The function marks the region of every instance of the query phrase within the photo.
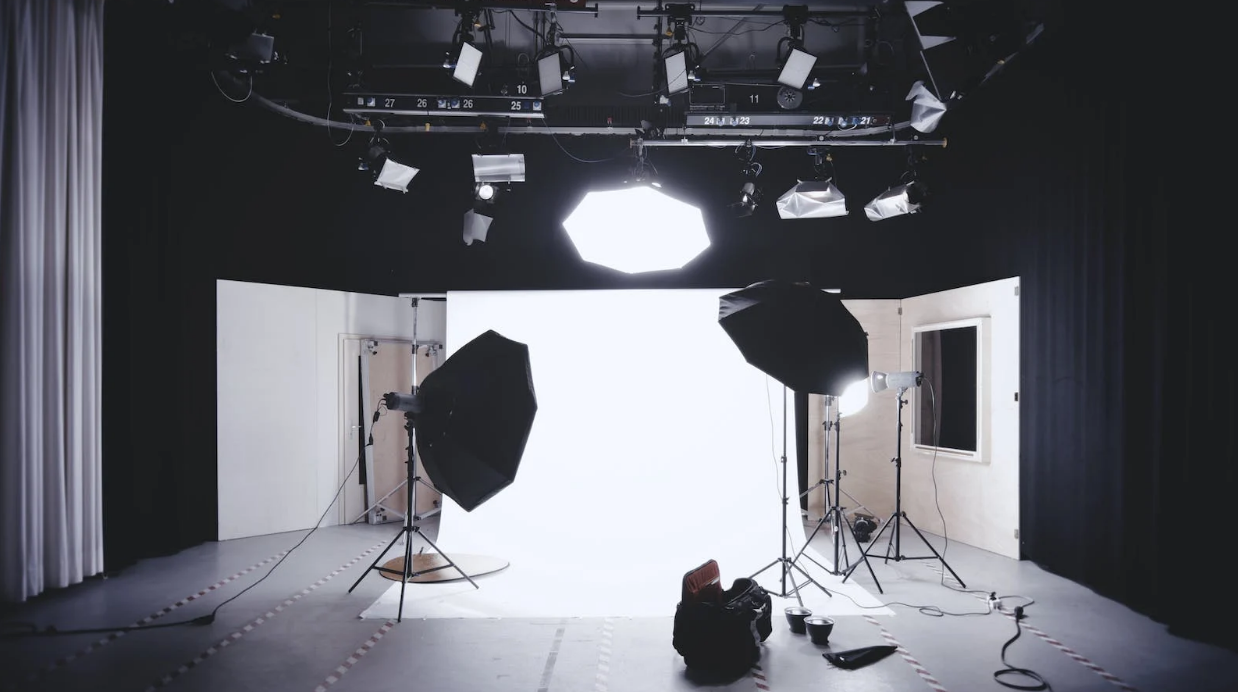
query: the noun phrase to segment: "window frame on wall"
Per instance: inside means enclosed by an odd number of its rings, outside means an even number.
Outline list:
[[[912,330],[911,345],[915,369],[924,375],[924,382],[916,388],[912,419],[912,445],[915,450],[961,459],[982,462],[988,459],[989,393],[991,386],[988,369],[990,332],[989,317],[983,316],[914,326]],[[923,347],[926,343],[925,334],[965,328],[975,328],[974,371],[974,450],[948,444],[940,438],[941,424],[950,413],[946,396],[951,384],[934,364],[923,362]],[[932,407],[935,397],[938,401],[936,413],[938,437],[934,445]]]

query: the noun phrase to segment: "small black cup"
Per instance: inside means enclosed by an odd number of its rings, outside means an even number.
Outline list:
[[[806,632],[805,621],[813,612],[809,609],[801,607],[789,607],[785,609],[786,616],[792,632],[802,634]]]
[[[805,626],[811,640],[815,644],[827,644],[835,622],[830,618],[822,616],[813,616],[805,619],[802,626]]]

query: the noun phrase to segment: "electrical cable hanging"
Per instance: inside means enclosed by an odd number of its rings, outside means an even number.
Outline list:
[[[287,550],[273,566],[260,578],[236,594],[220,603],[208,614],[191,619],[165,623],[144,624],[72,629],[60,629],[54,626],[39,629],[31,625],[24,631],[0,634],[0,639],[33,636],[59,636],[64,635],[125,633],[189,625],[208,625],[213,623],[220,609],[255,587],[271,575],[292,553],[309,539],[321,526],[324,519],[338,500],[343,490],[360,464],[362,456],[360,453],[351,468],[342,480],[330,503],[314,525],[297,543]],[[385,402],[380,401],[373,414],[367,439],[366,446],[373,446],[373,428],[385,407]]]

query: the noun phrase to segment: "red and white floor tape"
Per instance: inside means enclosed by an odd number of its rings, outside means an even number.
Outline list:
[[[295,603],[344,571],[362,560],[371,553],[387,544],[387,540],[376,544],[304,589],[285,600],[279,605],[223,639],[172,671],[162,676],[147,688],[145,692],[152,692],[170,683],[237,641],[267,621],[273,618],[289,606]]]

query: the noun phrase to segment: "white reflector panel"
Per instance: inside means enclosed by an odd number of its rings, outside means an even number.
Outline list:
[[[407,192],[407,187],[417,173],[419,169],[404,165],[387,158],[384,163],[376,180],[375,184],[384,188]]]
[[[453,78],[472,87],[479,69],[482,56],[482,52],[470,44],[464,43],[461,47],[453,74]]]

